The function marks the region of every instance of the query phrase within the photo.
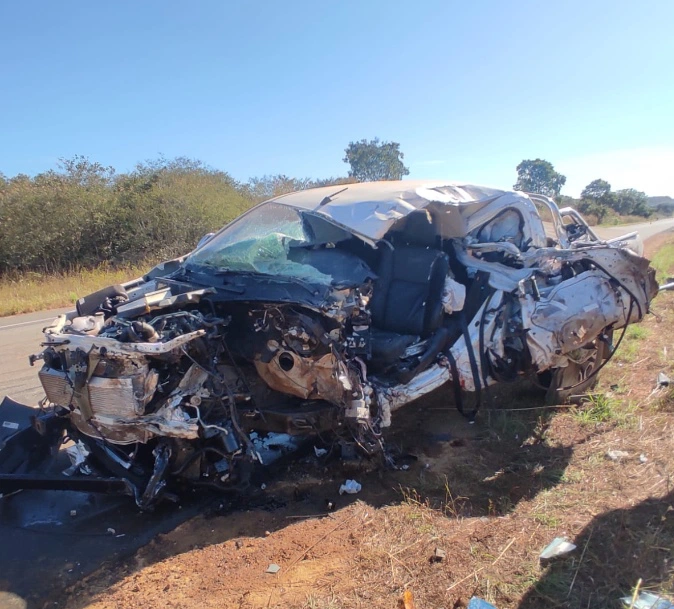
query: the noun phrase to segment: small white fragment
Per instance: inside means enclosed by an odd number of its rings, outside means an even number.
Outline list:
[[[265,573],[274,574],[278,573],[281,569],[279,565],[273,563],[268,566],[268,567]]]
[[[619,461],[630,456],[626,451],[616,450],[609,450],[606,454],[607,458],[613,461]]]
[[[115,535],[116,533],[115,529],[110,527],[107,529],[107,533],[112,534],[110,535]]]
[[[15,422],[9,421],[3,421],[2,427],[14,430],[16,430],[19,428],[19,424]]]
[[[341,495],[345,493],[350,494],[356,494],[361,491],[362,487],[357,481],[348,479],[340,486],[339,493]]]
[[[264,483],[262,483],[260,488],[262,489],[260,490],[265,490],[267,487],[268,486]]]
[[[653,594],[649,592],[641,591],[635,600],[630,596],[623,597],[621,600],[626,607],[637,609],[674,609],[674,604],[669,600],[664,597]]]
[[[641,454],[639,458],[639,459],[641,463],[645,463],[648,462],[648,459],[646,455],[645,454]]]
[[[568,553],[576,549],[576,546],[565,539],[560,537],[554,539],[541,553],[539,557],[542,561]]]
[[[70,511],[70,515],[71,517],[75,517],[77,514],[77,510],[73,510],[75,509],[71,510]]]
[[[328,452],[327,450],[323,448],[319,448],[315,446],[314,447],[314,451],[317,458],[319,458],[325,456]]]
[[[405,464],[401,466],[400,469],[404,471],[408,471],[410,468],[411,467],[407,464]]]

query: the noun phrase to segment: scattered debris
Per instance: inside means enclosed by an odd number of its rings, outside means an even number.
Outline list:
[[[260,487],[262,491],[263,490],[266,490],[267,486],[265,483],[262,483]]]
[[[87,458],[90,452],[82,441],[78,441],[78,442],[66,448],[65,451],[71,463],[71,465],[61,473],[66,476],[71,476],[79,472],[86,475],[90,475],[92,472],[90,468],[86,463]]]
[[[648,462],[648,459],[646,455],[645,454],[641,454],[639,458],[639,459],[642,464]]]
[[[674,609],[674,604],[669,600],[663,597],[647,592],[643,591],[633,597],[623,597],[621,600],[625,606],[635,609]]]
[[[403,594],[399,602],[399,607],[402,609],[415,609],[415,605],[413,595],[411,589],[406,589]]]
[[[482,599],[478,597],[472,597],[469,602],[467,609],[496,609],[493,605]]]
[[[314,447],[314,451],[317,458],[323,457],[323,456],[327,455],[328,451],[327,450],[323,448],[319,448],[315,446]]]
[[[400,467],[400,470],[404,471],[408,471],[410,468],[411,467],[407,464],[405,464]]]
[[[431,558],[430,562],[433,563],[437,563],[441,562],[446,558],[446,554],[445,550],[438,548],[436,548],[432,557]]]
[[[77,510],[73,509],[74,510],[70,510],[70,516],[73,517],[77,516]]]
[[[339,493],[341,495],[345,493],[350,494],[356,494],[361,491],[362,487],[357,481],[348,479],[340,486]]]
[[[329,511],[334,511],[336,507],[336,505],[333,501],[329,500],[326,499],[326,509]]]
[[[107,533],[108,533],[114,536],[116,534],[116,530],[114,528],[110,527],[108,528],[107,529]]]
[[[271,563],[268,567],[266,571],[266,573],[273,574],[275,574],[279,572],[281,568],[280,566],[274,563]]]
[[[665,387],[669,387],[671,385],[671,381],[669,377],[663,372],[660,372],[657,377],[657,383],[656,381],[657,388]]]
[[[576,545],[563,538],[558,538],[553,539],[553,540],[541,553],[539,557],[542,560],[548,560],[568,553],[576,549]]]
[[[617,450],[609,450],[606,454],[607,458],[613,461],[621,461],[621,460],[629,457],[629,453],[625,451]]]

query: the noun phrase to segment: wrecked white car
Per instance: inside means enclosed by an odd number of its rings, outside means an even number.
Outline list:
[[[614,350],[619,330],[643,318],[658,288],[647,260],[634,253],[629,237],[608,242],[599,240],[574,210],[561,210],[547,197],[460,184],[404,181],[345,185],[297,192],[262,203],[206,239],[189,256],[160,265],[138,280],[105,289],[77,301],[77,310],[59,318],[44,331],[44,350],[35,356],[46,398],[29,431],[32,444],[70,442],[75,470],[66,482],[23,475],[21,462],[0,459],[0,492],[31,487],[119,490],[133,494],[139,506],[147,507],[184,484],[208,485],[220,489],[245,487],[254,463],[264,461],[265,435],[282,433],[301,438],[330,436],[346,451],[357,450],[368,455],[386,452],[386,429],[399,408],[440,387],[466,416],[474,416],[486,387],[528,375],[547,388],[548,400],[558,402],[588,387]]]

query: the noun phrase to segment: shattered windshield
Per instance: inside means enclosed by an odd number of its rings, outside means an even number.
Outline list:
[[[315,227],[296,209],[277,203],[269,203],[258,207],[236,220],[187,258],[187,266],[207,267],[215,271],[245,272],[298,278],[310,282],[330,285],[333,276],[321,272],[313,266],[302,262],[301,253],[308,247],[344,238],[344,231],[335,227],[322,227],[322,235],[316,235]]]

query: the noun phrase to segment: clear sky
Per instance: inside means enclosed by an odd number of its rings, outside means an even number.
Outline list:
[[[376,137],[400,142],[413,178],[442,178],[511,187],[516,178],[515,167],[523,158],[545,158],[569,178],[563,194],[576,195],[593,178],[605,178],[616,188],[635,187],[651,195],[674,194],[674,0],[490,0],[286,0],[100,1],[0,0],[0,171],[8,176],[55,168],[58,158],[80,154],[123,171],[159,154],[197,158],[240,179],[278,173],[299,177],[345,176],[344,149],[351,140]]]

